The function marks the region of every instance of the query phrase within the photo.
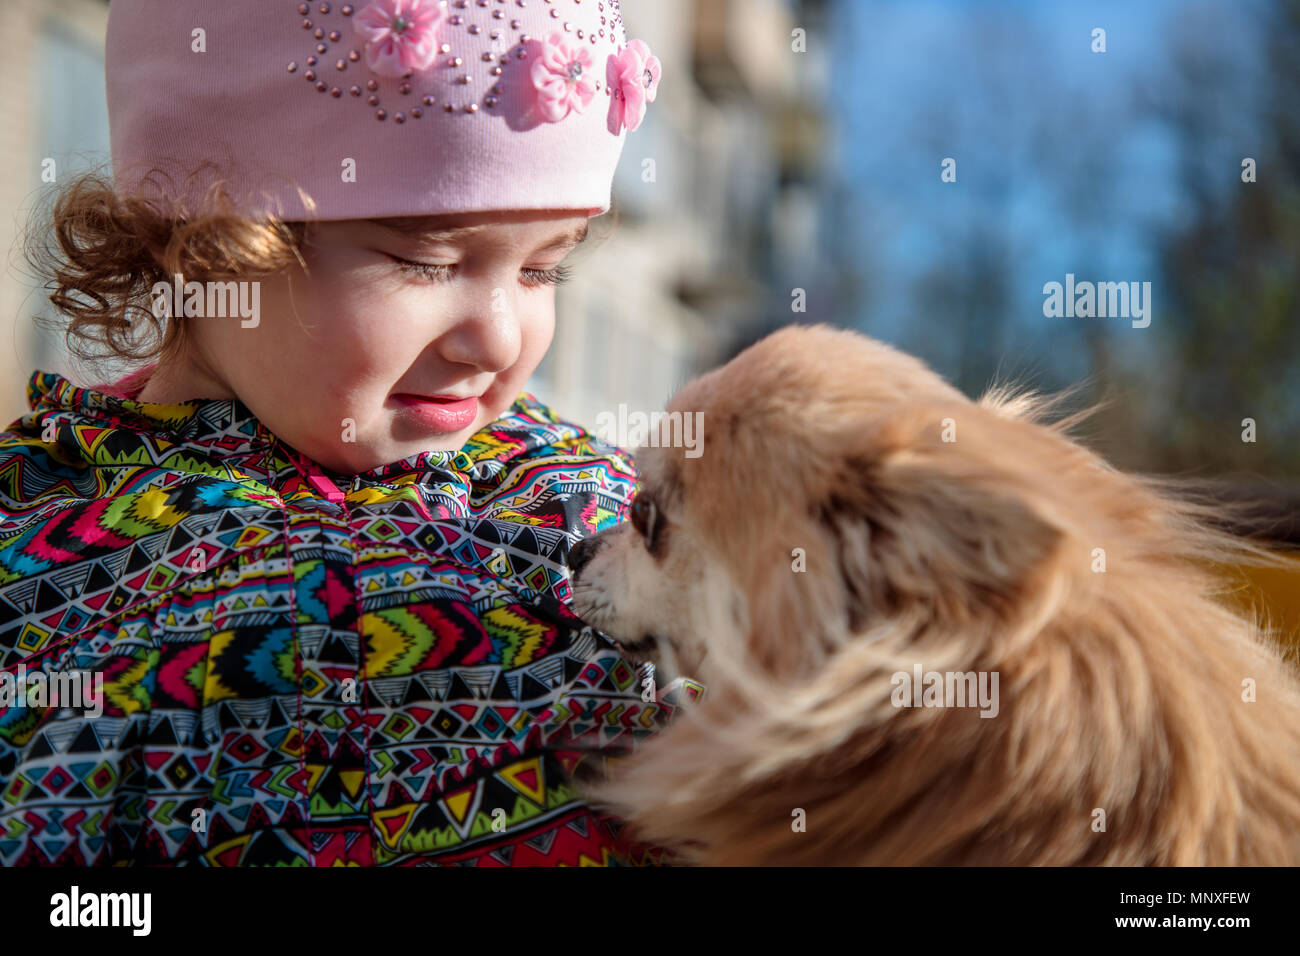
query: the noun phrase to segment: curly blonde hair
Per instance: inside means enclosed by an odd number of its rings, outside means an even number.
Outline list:
[[[99,169],[83,174],[53,194],[53,202],[37,209],[26,235],[25,252],[60,316],[36,320],[59,328],[72,355],[87,360],[119,359],[139,363],[170,358],[182,347],[185,320],[159,318],[151,308],[150,292],[157,282],[170,282],[176,273],[199,281],[235,279],[274,273],[304,261],[301,250],[306,237],[307,222],[249,218],[234,213],[223,183],[213,181],[196,207],[164,212],[142,193],[125,197],[118,194],[108,173]],[[159,170],[146,180],[150,189],[158,187]],[[314,204],[303,194],[307,209]]]

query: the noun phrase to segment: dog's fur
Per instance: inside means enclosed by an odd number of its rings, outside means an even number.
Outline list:
[[[1261,557],[1261,552],[1212,528],[1208,506],[1191,504],[1156,481],[1122,474],[1065,436],[1070,422],[1047,423],[1041,402],[1001,391],[973,403],[909,356],[855,333],[817,326],[784,328],[679,391],[669,409],[704,413],[703,454],[693,459],[670,447],[642,448],[639,529],[626,521],[575,548],[574,607],[584,619],[658,665],[662,679],[685,673],[706,683],[706,696],[588,789],[588,797],[630,823],[633,835],[703,864],[1106,864],[1139,865],[1294,864],[1300,861],[1300,689],[1259,627],[1219,602],[1213,564]],[[1001,710],[990,719],[971,707],[894,707],[891,676],[918,663],[927,671],[997,672]]]

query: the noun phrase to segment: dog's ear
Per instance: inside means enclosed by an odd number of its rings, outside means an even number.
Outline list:
[[[976,429],[966,428],[966,448],[941,440],[940,417],[926,415],[921,423],[910,413],[902,420],[881,427],[847,459],[828,496],[819,506],[819,517],[831,534],[847,601],[850,627],[858,631],[879,615],[894,615],[906,607],[928,606],[932,612],[959,621],[984,612],[1007,612],[1061,545],[1062,533],[1035,511],[1031,489],[1018,490],[1008,474],[990,467],[990,456],[970,455],[970,443],[982,440]]]

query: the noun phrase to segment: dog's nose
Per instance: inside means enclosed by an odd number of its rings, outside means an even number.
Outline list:
[[[573,574],[577,575],[588,562],[599,548],[598,535],[582,539],[570,547],[568,554],[568,564]]]

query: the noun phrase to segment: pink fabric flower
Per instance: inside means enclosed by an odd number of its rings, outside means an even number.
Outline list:
[[[615,123],[625,125],[629,131],[634,130],[640,125],[645,115],[647,103],[655,100],[661,72],[661,64],[643,41],[635,38],[617,53],[610,56],[607,62],[607,81],[612,92]]]
[[[355,30],[365,44],[365,58],[369,69],[380,76],[399,77],[431,66],[437,54],[436,30],[445,13],[436,0],[376,0],[355,15]]]
[[[591,55],[586,45],[568,42],[560,32],[552,32],[542,44],[540,55],[535,58],[531,66],[531,79],[536,90],[539,109],[548,121],[557,122],[567,116],[570,111],[580,113],[589,105],[595,94],[597,80]]]

